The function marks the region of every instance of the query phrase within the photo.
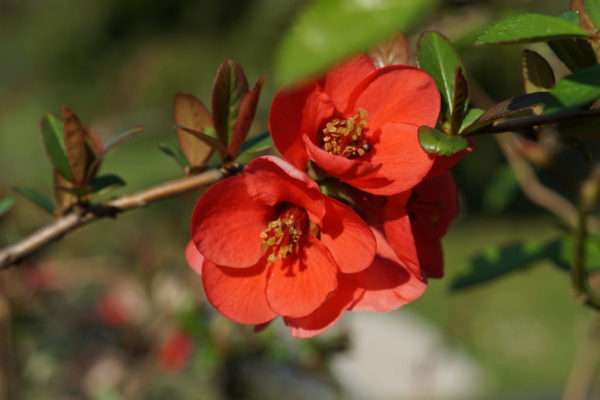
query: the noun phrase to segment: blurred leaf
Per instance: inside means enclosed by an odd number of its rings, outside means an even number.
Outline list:
[[[498,103],[486,111],[473,123],[468,126],[461,134],[468,135],[480,131],[484,131],[486,127],[493,124],[497,121],[510,117],[535,115],[535,109],[540,107],[552,100],[552,96],[546,92],[537,92],[511,98]]]
[[[572,236],[566,236],[560,240],[560,244],[558,250],[552,255],[552,259],[559,268],[569,271],[572,267],[574,260],[574,240]],[[585,268],[590,272],[595,272],[600,270],[600,235],[591,235],[586,242],[586,251]]]
[[[503,165],[495,171],[495,172],[487,186],[483,196],[483,201],[485,209],[496,213],[504,211],[516,197],[519,192],[519,185],[512,169],[509,165]]]
[[[381,68],[385,66],[399,64],[408,64],[409,60],[409,50],[407,41],[404,34],[400,33],[392,39],[379,44],[372,49],[369,53],[370,58],[372,59],[374,64],[377,68]]]
[[[131,129],[129,129],[117,135],[106,142],[104,149],[100,149],[100,153],[104,156],[111,151],[144,131],[144,129],[142,126],[138,126]]]
[[[10,211],[14,204],[14,198],[10,197],[5,197],[1,199],[0,200],[0,217],[4,216],[4,215]]]
[[[471,108],[467,113],[463,120],[460,129],[461,134],[464,130],[465,130],[478,119],[484,114],[484,111],[480,109],[476,108]]]
[[[45,195],[40,193],[35,190],[30,188],[20,187],[14,187],[13,190],[20,194],[25,198],[44,210],[50,214],[53,214],[55,209],[54,205],[50,199]]]
[[[532,267],[535,263],[549,258],[556,253],[560,245],[559,240],[552,240],[547,242],[519,242],[507,244],[498,247],[494,246],[472,256],[466,271],[460,274],[453,279],[450,287],[450,291],[457,291],[471,288],[481,284],[490,282],[514,272],[523,271]]]
[[[233,159],[235,159],[239,151],[241,145],[246,139],[254,119],[263,83],[263,79],[261,77],[256,83],[254,88],[250,91],[246,93],[241,102],[239,110],[239,114],[236,121],[232,137],[228,147],[228,155]]]
[[[181,93],[177,93],[174,99],[173,112],[176,125],[183,126],[202,132],[206,132],[207,128],[212,127],[212,117],[202,102],[192,95]],[[202,141],[180,128],[176,128],[176,133],[180,149],[187,161],[184,165],[189,165],[195,168],[199,168],[203,166],[210,157],[214,149],[206,143]]]
[[[56,214],[62,214],[73,206],[78,203],[79,200],[77,195],[63,190],[63,188],[67,188],[71,189],[75,186],[70,182],[63,178],[54,168],[53,173],[53,190],[55,202],[56,206],[54,212]]]
[[[264,132],[260,134],[253,137],[248,140],[242,145],[242,149],[239,156],[238,155],[237,161],[244,164],[250,161],[255,157],[271,149],[273,146],[272,138],[269,132]]]
[[[174,160],[178,163],[180,167],[184,168],[189,166],[188,162],[183,154],[180,149],[172,145],[164,143],[162,143],[157,147],[165,154]]]
[[[61,120],[52,114],[48,114],[41,120],[41,129],[45,148],[52,164],[61,175],[67,180],[71,181],[73,180],[73,176],[71,172],[68,159],[66,154],[63,131],[63,124]]]
[[[578,71],[559,80],[550,93],[553,97],[553,101],[549,102],[548,106],[544,109],[544,113],[549,114],[582,106],[592,102],[600,97],[600,64]]]
[[[539,14],[521,14],[505,18],[489,28],[481,35],[477,39],[475,45],[497,44],[518,43],[523,43],[545,41],[555,39],[577,37],[584,37],[588,35],[583,29],[578,26],[559,17],[548,16]]]
[[[594,24],[595,28],[600,29],[600,0],[584,0],[585,8],[589,17],[593,24]]]
[[[436,32],[425,32],[420,36],[417,53],[417,57],[419,66],[430,74],[434,79],[444,99],[444,103],[449,116],[453,115],[455,111],[454,106],[456,71],[463,68],[459,57],[449,40],[442,35]]]
[[[318,74],[340,61],[357,53],[366,51],[373,46],[399,32],[407,32],[419,23],[437,5],[437,0],[379,0],[375,1],[353,0],[317,0],[308,3],[305,9],[300,14],[284,37],[277,53],[276,66],[276,75],[279,83],[287,85]]]
[[[571,23],[576,25],[580,25],[580,22],[579,13],[575,11],[566,11],[561,14],[560,17],[561,18]]]
[[[555,83],[554,73],[549,63],[538,53],[528,49],[524,49],[522,57],[522,70],[525,89],[526,93],[529,93],[543,91],[551,89]]]
[[[570,9],[577,13],[579,20],[579,24],[586,30],[592,32],[595,30],[592,22],[584,4],[584,0],[570,0]]]
[[[459,133],[466,111],[469,99],[469,91],[468,84],[464,76],[462,68],[458,67],[455,72],[454,87],[455,87],[454,96],[452,100],[454,112],[451,115],[450,134],[455,135]]]
[[[244,97],[249,92],[248,83],[245,74],[240,64],[232,60],[227,60],[221,64],[217,72],[214,83],[212,97],[212,110],[214,127],[222,144],[227,147],[231,140],[239,114],[241,103]]]
[[[105,174],[107,175],[102,175],[94,178],[90,183],[90,193],[97,193],[101,191],[110,187],[115,187],[115,186],[119,187],[127,185],[123,178],[117,175],[113,174]]]
[[[450,156],[459,152],[468,147],[469,143],[466,139],[460,136],[450,136],[437,129],[425,126],[421,126],[418,131],[419,140],[422,147],[427,153],[444,156]]]
[[[559,59],[573,72],[585,68],[595,65],[597,62],[596,55],[592,46],[587,40],[581,39],[563,39],[559,40],[551,40],[548,44]]]
[[[77,185],[84,185],[87,174],[87,169],[93,162],[94,154],[89,152],[89,149],[86,145],[85,140],[86,132],[78,116],[68,107],[63,107],[63,119],[65,148],[68,161],[73,178],[73,182]]]

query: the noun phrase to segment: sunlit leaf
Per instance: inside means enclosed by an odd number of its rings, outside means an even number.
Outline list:
[[[589,35],[582,28],[560,17],[549,16],[529,13],[516,15],[505,18],[493,25],[477,38],[476,45],[535,42],[564,38],[583,37]]]
[[[214,128],[218,137],[224,146],[227,147],[231,140],[239,113],[242,100],[249,90],[247,79],[240,64],[232,60],[227,60],[219,66],[213,86],[212,101],[212,113]]]
[[[41,120],[41,130],[45,148],[52,164],[61,175],[66,179],[70,181],[74,180],[71,172],[66,152],[63,131],[63,122],[58,118],[52,114],[48,114]]]
[[[210,127],[212,127],[212,117],[202,102],[192,95],[181,93],[177,93],[174,99],[173,112],[176,125],[185,127],[199,131],[204,132]],[[195,168],[202,167],[210,157],[213,151],[212,147],[180,128],[176,129],[179,146],[187,161],[186,163]]]
[[[454,106],[456,71],[463,68],[459,57],[449,40],[442,35],[436,32],[426,32],[420,36],[417,53],[417,57],[419,66],[429,73],[434,79],[438,88],[443,96],[444,102],[448,115],[453,115],[455,111]]]
[[[463,150],[468,147],[469,143],[466,139],[460,136],[450,136],[439,130],[425,126],[420,126],[418,133],[419,140],[422,147],[427,153],[443,156],[451,156]]]
[[[21,187],[14,187],[13,190],[18,193],[31,202],[37,206],[41,208],[50,214],[53,214],[54,210],[54,205],[50,199],[45,195],[31,188]]]
[[[375,1],[355,0],[315,0],[307,4],[284,37],[277,53],[276,66],[276,74],[279,84],[288,84],[317,75],[338,62],[358,52],[366,52],[375,45],[391,37],[398,32],[408,32],[435,8],[438,0],[379,0]]]
[[[540,54],[534,51],[527,49],[523,51],[522,62],[522,70],[525,89],[526,93],[536,92],[551,89],[555,83],[555,77],[551,65]]]
[[[597,65],[578,71],[561,79],[550,92],[554,99],[552,100],[543,112],[549,114],[574,108],[585,105],[594,101],[600,97],[600,65]]]
[[[14,198],[10,197],[5,197],[0,199],[0,217],[4,216],[4,215],[10,211],[14,204]]]

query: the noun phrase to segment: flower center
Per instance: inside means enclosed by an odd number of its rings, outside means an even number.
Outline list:
[[[280,258],[282,259],[297,252],[300,246],[300,242],[309,225],[308,217],[305,211],[297,207],[288,205],[284,207],[280,213],[278,218],[269,222],[266,228],[261,232],[260,236],[263,248],[268,255],[267,260],[270,264]]]
[[[329,121],[322,130],[322,148],[329,153],[342,156],[351,159],[357,158],[363,156],[370,150],[370,146],[365,135],[368,124],[367,117],[367,111],[363,109],[358,109],[356,114],[349,118],[343,119],[335,118]]]

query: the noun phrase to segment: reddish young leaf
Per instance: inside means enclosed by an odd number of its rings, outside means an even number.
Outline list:
[[[202,167],[212,154],[213,148],[207,144],[180,127],[188,128],[195,131],[204,132],[207,128],[212,127],[212,119],[210,114],[202,102],[192,95],[182,93],[178,93],[174,99],[174,119],[177,126],[177,136],[180,147],[191,168],[198,168]]]
[[[409,58],[409,50],[407,41],[405,35],[401,33],[391,39],[382,43],[372,49],[369,53],[370,58],[372,59],[374,64],[378,69],[388,65],[401,64],[408,64]]]
[[[263,78],[259,78],[253,89],[244,96],[240,104],[239,112],[231,140],[228,147],[228,155],[233,159],[237,156],[241,145],[245,140],[247,136],[254,119],[264,79]]]
[[[76,114],[69,108],[65,106],[62,111],[63,115],[65,146],[67,158],[73,177],[73,183],[78,186],[84,185],[87,174],[86,167],[91,164],[90,159],[91,155],[86,149],[85,130]]]
[[[234,130],[242,100],[249,90],[247,80],[241,65],[232,60],[227,60],[218,68],[213,87],[212,100],[212,108],[214,127],[221,142],[227,147]]]

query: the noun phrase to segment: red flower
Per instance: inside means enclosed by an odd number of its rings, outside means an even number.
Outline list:
[[[376,69],[368,56],[359,56],[327,73],[323,79],[292,90],[278,92],[272,104],[269,117],[270,130],[277,148],[286,159],[299,169],[305,169],[310,159],[327,173],[361,190],[380,195],[392,195],[412,188],[426,176],[432,167],[434,159],[421,148],[417,135],[418,126],[435,126],[440,109],[440,95],[431,77],[421,70],[410,66],[394,65]]]
[[[192,239],[196,249],[188,247],[186,254],[190,265],[198,271],[200,262],[202,279],[208,301],[222,314],[237,322],[247,324],[262,324],[282,315],[286,320],[308,316],[336,296],[338,291],[344,289],[339,276],[343,273],[357,273],[370,266],[375,256],[376,242],[373,234],[368,227],[351,209],[339,202],[323,195],[316,184],[305,174],[284,161],[274,157],[260,157],[249,164],[242,175],[229,178],[211,187],[197,204],[192,221]]]
[[[188,335],[180,331],[176,331],[168,337],[166,339],[161,345],[158,354],[159,367],[167,372],[179,372],[186,366],[193,352],[194,345],[192,338]]]
[[[414,265],[406,255],[411,254],[412,250],[406,250],[407,236],[413,236],[418,256],[418,265],[426,277],[441,278],[444,274],[441,239],[446,233],[451,222],[457,217],[459,210],[457,190],[452,176],[448,171],[440,175],[426,179],[414,189],[409,200],[406,195],[393,196],[388,199],[384,210],[385,218],[385,233],[398,256],[409,264]],[[406,232],[406,227],[399,226],[399,221],[406,219],[410,218],[410,226],[411,232]]]

